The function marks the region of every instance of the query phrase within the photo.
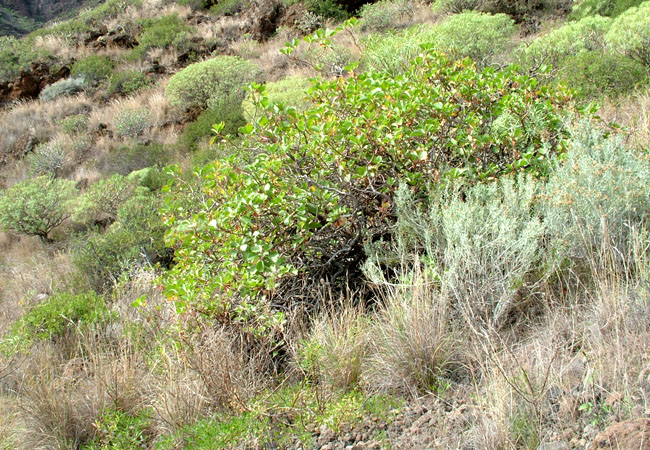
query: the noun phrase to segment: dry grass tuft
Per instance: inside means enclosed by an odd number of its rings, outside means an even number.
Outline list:
[[[410,281],[400,284],[394,284],[378,280],[372,280],[380,286],[383,307],[374,321],[370,334],[372,353],[369,359],[369,367],[365,376],[365,383],[373,389],[406,391],[411,392],[436,390],[443,385],[442,379],[449,376],[454,369],[459,367],[464,358],[460,336],[453,330],[448,301],[434,291],[428,277],[416,263],[414,270],[398,279]]]
[[[610,101],[605,103],[601,111],[601,115],[606,121],[617,123],[625,127],[629,130],[630,142],[634,147],[648,148],[650,145],[650,92],[645,92],[636,94],[615,103]]]
[[[304,342],[300,351],[301,365],[309,377],[313,378],[323,386],[333,390],[346,390],[358,387],[361,380],[363,367],[369,352],[368,337],[369,317],[364,313],[363,308],[348,305],[341,308],[331,309],[323,313],[314,323],[308,340]]]
[[[36,237],[27,237],[23,236],[14,240],[0,255],[0,336],[4,334],[10,324],[20,317],[25,309],[52,294],[58,289],[63,289],[71,280],[71,275],[74,271],[68,254],[49,247]]]

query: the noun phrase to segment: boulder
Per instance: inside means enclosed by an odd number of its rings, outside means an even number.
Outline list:
[[[613,424],[597,435],[588,450],[608,449],[625,450],[650,450],[650,418],[639,418]]]

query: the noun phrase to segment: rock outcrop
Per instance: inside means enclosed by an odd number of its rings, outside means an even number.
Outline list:
[[[650,418],[639,418],[613,424],[597,435],[588,450],[610,449],[623,450],[650,450]]]

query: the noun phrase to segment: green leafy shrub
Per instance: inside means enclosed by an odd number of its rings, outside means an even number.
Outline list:
[[[103,298],[92,291],[78,294],[64,293],[54,294],[46,300],[30,309],[17,321],[11,326],[7,335],[0,345],[4,353],[11,354],[22,351],[27,351],[36,341],[48,340],[62,335],[68,330],[77,326],[98,323],[108,319],[110,315]]]
[[[143,73],[139,71],[134,71],[130,70],[112,74],[109,80],[109,85],[108,90],[110,94],[129,95],[137,92],[142,89],[149,87],[152,83],[152,80]]]
[[[581,0],[573,5],[572,11],[569,17],[574,20],[578,20],[586,17],[599,15],[599,16],[615,18],[630,8],[638,6],[642,3],[643,0]]]
[[[367,30],[384,31],[395,27],[399,20],[405,18],[412,19],[414,14],[414,4],[412,0],[399,0],[395,1],[385,0],[381,0],[375,3],[368,3],[362,6],[359,12],[362,30]]]
[[[115,122],[115,128],[117,135],[123,138],[130,138],[135,139],[142,135],[145,131],[151,127],[148,110],[145,108],[138,108],[136,109],[128,109],[120,112],[117,116]]]
[[[32,46],[25,40],[19,40],[10,36],[0,36],[0,80],[11,80],[19,74],[20,70],[37,60],[47,56],[47,52],[37,49]]]
[[[650,66],[650,1],[646,1],[637,7],[632,7],[617,17],[614,21],[606,36],[607,44],[613,49],[621,52],[647,66]]]
[[[265,96],[271,104],[293,107],[300,111],[306,109],[309,105],[307,101],[307,91],[312,83],[306,78],[298,76],[293,76],[274,82],[266,83],[265,88]],[[244,118],[249,122],[254,122],[256,117],[260,116],[252,96],[249,92],[242,105]]]
[[[492,69],[479,72],[467,61],[452,62],[442,55],[429,52],[416,60],[407,73],[397,77],[373,72],[318,84],[311,89],[315,106],[301,113],[291,108],[272,114],[279,107],[271,105],[268,115],[240,153],[217,161],[196,171],[197,186],[179,183],[166,200],[165,215],[171,228],[167,243],[176,249],[176,265],[164,276],[165,292],[183,308],[196,308],[226,320],[241,320],[241,308],[265,309],[266,300],[273,296],[291,302],[291,295],[286,292],[294,275],[306,270],[305,279],[319,280],[335,273],[355,272],[363,258],[363,244],[384,234],[392,221],[393,195],[401,181],[422,194],[429,183],[459,178],[470,181],[489,180],[520,170],[542,175],[549,173],[549,159],[562,152],[566,133],[558,112],[567,106],[568,97],[510,69],[498,72]]]
[[[537,68],[543,65],[550,65],[556,68],[562,67],[567,58],[589,51],[603,51],[605,44],[605,36],[611,25],[611,19],[598,16],[585,18],[577,22],[571,22],[536,39],[529,45],[519,50],[519,58],[523,66],[527,68]]]
[[[61,127],[61,130],[64,134],[71,135],[86,131],[88,127],[88,119],[87,115],[83,114],[76,114],[63,118],[59,123]]]
[[[435,36],[433,42],[437,49],[448,52],[459,58],[469,57],[480,66],[484,66],[490,63],[494,57],[504,52],[508,46],[517,29],[512,19],[504,14],[491,15],[474,11],[467,11],[451,17],[445,21],[435,26]]]
[[[165,48],[172,44],[180,35],[189,31],[189,27],[185,23],[177,14],[171,14],[155,19],[147,19],[140,22],[142,30],[137,39],[139,44],[136,50],[140,54],[149,49],[154,47]]]
[[[69,161],[69,158],[65,151],[61,142],[56,139],[47,143],[38,145],[33,152],[27,157],[30,167],[30,171],[36,175],[46,175],[54,177],[60,174],[60,172],[66,165]]]
[[[219,56],[202,62],[192,64],[173,76],[166,87],[166,94],[173,105],[181,107],[198,107],[203,109],[207,107],[209,101],[218,103],[224,99],[237,98],[240,103],[245,94],[243,87],[260,78],[261,72],[254,64],[234,56]]]
[[[582,53],[566,60],[564,67],[560,72],[559,79],[572,88],[577,90],[579,95],[584,98],[589,99],[605,96],[615,98],[628,94],[638,87],[648,82],[648,73],[643,65],[622,55],[592,51]]]
[[[75,183],[68,180],[41,176],[16,184],[0,195],[0,225],[7,230],[23,234],[39,236],[42,240],[49,240],[49,235],[52,230],[59,225],[69,216],[71,203],[76,195]]]
[[[82,78],[89,82],[99,82],[109,77],[114,69],[114,63],[109,57],[98,55],[90,55],[75,62],[71,69],[71,74],[73,77]]]
[[[116,220],[105,233],[93,232],[83,237],[77,244],[73,252],[73,262],[94,289],[101,291],[105,290],[118,280],[122,274],[139,265],[146,264],[166,263],[168,255],[163,242],[164,229],[158,209],[161,202],[145,188],[138,188],[118,209]]]
[[[211,129],[213,125],[220,122],[224,123],[223,133],[227,135],[237,135],[238,129],[246,123],[240,105],[235,104],[231,106],[225,105],[216,110],[210,108],[201,113],[194,122],[187,125],[180,137],[180,141],[187,149],[196,149],[199,143],[212,135]]]
[[[84,91],[86,84],[84,78],[69,78],[58,81],[45,87],[38,96],[43,102],[48,102],[63,96],[67,96]]]

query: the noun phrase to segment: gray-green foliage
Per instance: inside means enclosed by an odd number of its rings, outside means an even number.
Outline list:
[[[532,179],[521,177],[516,179],[506,178],[497,183],[476,186],[462,191],[453,190],[434,195],[426,208],[416,204],[407,189],[401,188],[397,198],[398,213],[397,232],[397,252],[391,257],[374,248],[368,248],[371,257],[364,268],[371,277],[379,271],[382,264],[399,264],[404,255],[423,254],[422,262],[429,279],[439,280],[440,294],[465,313],[484,323],[500,327],[517,302],[520,289],[526,286],[526,275],[537,268],[541,259],[540,243],[544,236],[544,225],[535,212],[534,205],[540,190],[539,183]]]
[[[44,175],[57,176],[69,161],[69,157],[66,153],[62,143],[57,139],[52,141],[38,145],[33,152],[28,157],[30,168],[32,173],[38,175]]]
[[[497,14],[493,15],[474,11],[467,11],[451,17],[447,20],[435,26],[434,43],[437,49],[450,53],[454,56],[460,58],[469,57],[481,67],[490,64],[494,58],[505,51],[517,30],[513,20],[505,14]]]
[[[433,26],[419,25],[398,32],[370,35],[363,40],[364,47],[361,62],[366,70],[386,72],[395,76],[409,67],[410,61],[422,51],[421,46],[428,43],[438,50],[448,53],[455,58],[471,57],[480,66],[490,65],[495,58],[506,50],[516,30],[514,23],[509,17],[503,14],[492,15],[473,11],[466,12],[453,16],[441,23]]]
[[[60,97],[74,94],[83,91],[86,86],[86,81],[80,77],[78,78],[69,78],[58,81],[45,87],[40,93],[39,97],[42,101],[47,102],[51,101]]]
[[[647,66],[650,66],[650,1],[646,1],[637,7],[630,8],[615,19],[611,27],[606,36],[607,43],[615,50],[625,54]]]
[[[45,240],[49,240],[49,233],[69,216],[70,206],[76,194],[75,183],[68,180],[41,176],[17,184],[0,194],[0,225],[7,230],[23,234],[38,236]]]
[[[127,109],[120,112],[117,116],[115,122],[115,127],[117,135],[123,138],[136,138],[143,134],[151,125],[149,118],[149,111],[145,108],[139,108],[135,109]]]
[[[650,198],[647,193],[650,182],[650,162],[646,156],[624,146],[620,138],[614,137],[605,140],[601,132],[586,124],[576,131],[566,160],[549,180],[543,201],[544,215],[553,249],[548,255],[558,267],[568,264],[582,266],[606,263],[599,258],[608,247],[614,250],[609,255],[616,255],[616,263],[624,267],[630,265],[631,257],[630,237],[645,226],[650,213]]]
[[[561,67],[566,59],[584,52],[593,51],[603,51],[605,44],[605,35],[608,31],[612,23],[611,19],[598,16],[583,18],[576,22],[571,22],[536,39],[528,45],[519,49],[519,60],[525,68],[537,68],[543,65],[550,65],[556,68]]]
[[[434,32],[434,28],[430,26],[421,26],[416,26],[397,32],[373,34],[363,39],[363,44],[364,48],[361,60],[361,64],[365,70],[384,72],[394,76],[402,72],[408,68],[412,59],[421,51],[420,45],[430,41]]]
[[[180,107],[198,107],[204,109],[211,103],[215,104],[234,97],[241,101],[245,94],[244,87],[250,83],[260,79],[261,73],[260,69],[252,63],[235,56],[219,56],[202,62],[192,64],[173,76],[166,87],[166,94],[173,105]]]
[[[363,30],[371,30],[382,31],[394,28],[401,19],[409,19],[413,18],[414,12],[414,0],[381,0],[375,3],[370,3],[366,4],[360,9],[359,14],[361,18],[361,26]]]

